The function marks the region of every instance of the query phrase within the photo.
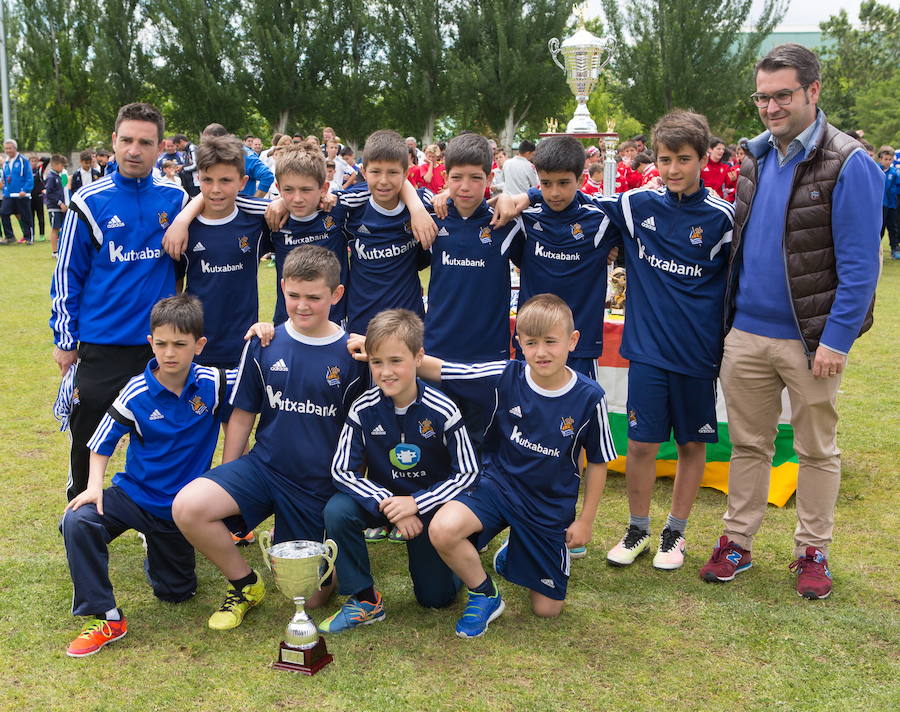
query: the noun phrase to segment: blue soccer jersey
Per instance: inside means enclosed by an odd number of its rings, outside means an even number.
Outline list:
[[[606,236],[623,237],[627,271],[627,315],[620,352],[626,358],[697,378],[716,378],[722,355],[724,298],[734,217],[734,207],[701,185],[699,192],[680,198],[665,188],[654,191],[638,190],[611,197],[599,198],[598,203],[612,222]]]
[[[161,384],[154,375],[158,363],[153,358],[141,374],[132,378],[121,391],[98,426],[88,445],[90,451],[110,457],[122,435],[130,434],[124,472],[116,473],[111,482],[124,490],[134,502],[157,517],[172,521],[171,504],[180,489],[209,469],[217,441],[220,422],[219,409],[231,394],[236,375],[235,369],[227,371],[193,364],[180,395],[176,395]]]
[[[575,350],[571,354],[573,358],[596,358],[601,354],[606,293],[607,256],[614,243],[612,239],[605,239],[600,229],[604,216],[603,212],[585,196],[582,200],[578,197],[563,211],[554,211],[542,203],[540,191],[533,188],[527,193],[534,206],[521,213],[525,231],[515,236],[510,252],[510,259],[521,268],[519,306],[523,305],[529,298],[542,293],[555,294],[564,300],[572,310],[576,329],[581,333]]]
[[[562,388],[553,392],[543,389],[532,381],[529,365],[520,361],[497,362],[467,365],[444,362],[441,373],[441,387],[452,397],[489,405],[494,413],[482,447],[483,476],[492,480],[506,501],[509,511],[517,513],[520,523],[554,532],[569,526],[574,520],[580,480],[577,458],[583,447],[590,463],[609,462],[617,457],[609,427],[604,391],[594,380],[570,370],[570,381]]]
[[[376,203],[366,189],[344,192],[337,201],[348,208],[346,228],[350,249],[350,283],[347,295],[348,332],[364,334],[372,317],[384,309],[404,308],[424,317],[422,293],[418,272],[427,262],[425,255],[412,233],[409,211],[401,200],[394,210],[387,210]],[[425,204],[430,204],[430,193],[420,189],[419,194]]]
[[[354,402],[347,417],[332,464],[332,472],[336,487],[356,498],[373,514],[379,514],[379,503],[391,496],[413,496],[420,514],[425,514],[460,494],[474,484],[478,475],[477,459],[458,408],[447,396],[419,380],[417,400],[401,410],[376,387],[367,391]]]
[[[510,338],[509,325],[510,281],[508,253],[514,238],[522,229],[521,218],[498,229],[492,229],[493,210],[485,202],[468,218],[462,217],[449,200],[447,218],[436,220],[439,235],[431,248],[431,272],[428,293],[428,308],[425,318],[425,348],[427,353],[446,360],[466,362],[480,362],[508,358]]]
[[[209,365],[236,366],[243,350],[245,333],[259,318],[258,295],[258,266],[261,255],[268,250],[268,230],[262,215],[246,213],[236,208],[230,216],[220,219],[209,219],[199,216],[189,226],[187,247],[177,270],[186,276],[185,292],[198,296],[204,307],[204,334],[209,341],[197,361]]]
[[[302,245],[317,245],[330,250],[336,255],[341,266],[341,281],[347,289],[348,281],[348,262],[346,238],[343,230],[346,217],[346,206],[339,204],[334,207],[330,213],[318,211],[304,218],[291,216],[280,230],[272,233],[272,243],[275,255],[276,275],[276,304],[273,320],[276,325],[288,320],[281,283],[284,262],[288,254],[295,248]],[[346,294],[341,300],[330,309],[330,320],[340,324],[346,316]]]
[[[305,492],[322,502],[336,492],[331,477],[331,461],[347,411],[353,400],[365,387],[366,364],[355,361],[347,351],[347,336],[343,329],[323,338],[310,338],[296,331],[289,321],[275,328],[275,337],[268,347],[263,348],[256,337],[248,343],[241,358],[237,381],[231,401],[236,408],[260,415],[256,430],[256,442],[248,457],[255,458],[275,474],[293,481]]]

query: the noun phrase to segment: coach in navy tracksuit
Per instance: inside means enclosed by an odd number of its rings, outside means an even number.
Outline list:
[[[7,158],[3,166],[3,199],[0,208],[3,233],[7,242],[14,242],[14,236],[10,216],[14,213],[18,214],[23,234],[22,239],[28,243],[32,242],[32,225],[31,194],[33,187],[33,175],[29,160],[17,152],[17,143],[11,139],[7,139],[3,145]]]
[[[164,123],[159,111],[146,103],[124,105],[118,113],[113,140],[117,169],[74,195],[66,212],[60,239],[59,257],[51,286],[51,325],[55,340],[54,359],[64,373],[78,361],[70,422],[72,441],[67,495],[70,500],[86,487],[89,455],[86,444],[120,389],[133,375],[142,372],[152,355],[147,340],[151,307],[159,300],[175,293],[174,264],[161,249],[163,233],[188,199],[181,187],[151,176],[163,135]]]

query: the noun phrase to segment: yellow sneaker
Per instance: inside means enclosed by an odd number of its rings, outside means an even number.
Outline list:
[[[240,625],[248,611],[262,601],[265,595],[265,584],[259,572],[255,572],[257,576],[257,583],[246,586],[240,591],[229,587],[224,601],[218,610],[209,618],[208,627],[214,630],[230,630]]]

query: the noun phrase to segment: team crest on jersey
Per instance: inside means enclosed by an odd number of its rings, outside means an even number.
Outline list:
[[[480,228],[479,237],[480,241],[484,244],[491,244],[492,242],[491,230],[489,226],[485,226]]]
[[[325,215],[323,218],[324,229],[329,230],[334,227],[334,220],[331,215]]]
[[[701,246],[703,243],[702,239],[703,235],[703,231],[702,227],[692,227],[690,236],[689,238],[692,245],[697,246]]]
[[[251,246],[250,248],[249,237],[241,235],[243,236],[238,237],[238,241],[240,250],[244,253],[250,252]]]
[[[208,412],[208,408],[199,395],[192,398],[189,402],[193,410],[196,415],[202,415]]]
[[[401,470],[408,470],[418,464],[421,458],[421,449],[417,446],[413,444],[403,443],[399,443],[392,448],[389,452],[389,459],[392,465]]]
[[[410,221],[405,221],[403,224],[402,228],[405,233],[411,233],[411,225]]]
[[[335,386],[340,385],[341,379],[341,371],[339,366],[330,366],[326,368],[326,382],[331,386]]]
[[[633,409],[628,411],[628,417],[629,427],[633,428],[637,427],[638,423],[636,414]]]
[[[157,212],[158,221],[161,227],[164,228],[168,227],[169,223],[169,220],[167,212],[163,211],[158,213]]]
[[[570,226],[571,233],[573,238],[577,240],[584,238],[584,233],[582,227],[579,223],[575,223]]]
[[[74,406],[80,404],[80,395],[79,390],[76,386],[72,393],[72,405]]]
[[[562,435],[566,437],[570,437],[574,435],[574,418],[570,417],[561,418],[560,430]]]
[[[435,431],[431,420],[426,418],[418,423],[420,435],[424,438],[427,439],[435,436]]]

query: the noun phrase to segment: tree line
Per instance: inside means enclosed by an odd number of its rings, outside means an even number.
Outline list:
[[[16,0],[8,6],[7,35],[17,136],[23,147],[64,152],[108,142],[111,120],[120,105],[135,100],[151,101],[162,109],[171,130],[194,136],[213,120],[236,132],[268,136],[272,131],[318,133],[323,125],[332,125],[344,141],[359,146],[371,131],[387,126],[429,142],[466,128],[492,135],[508,147],[517,136],[535,136],[552,116],[564,126],[575,104],[561,71],[551,62],[546,41],[567,36],[575,29],[572,0],[253,0]],[[614,0],[603,0],[605,23],[594,19],[587,26],[596,34],[617,36],[619,48],[589,104],[600,127],[612,116],[621,134],[647,130],[664,111],[677,106],[706,113],[716,131],[751,134],[760,126],[746,97],[753,91],[751,70],[761,43],[782,16],[786,0],[766,0],[752,32],[740,32],[749,17],[752,0]],[[861,76],[856,90],[866,88]]]

